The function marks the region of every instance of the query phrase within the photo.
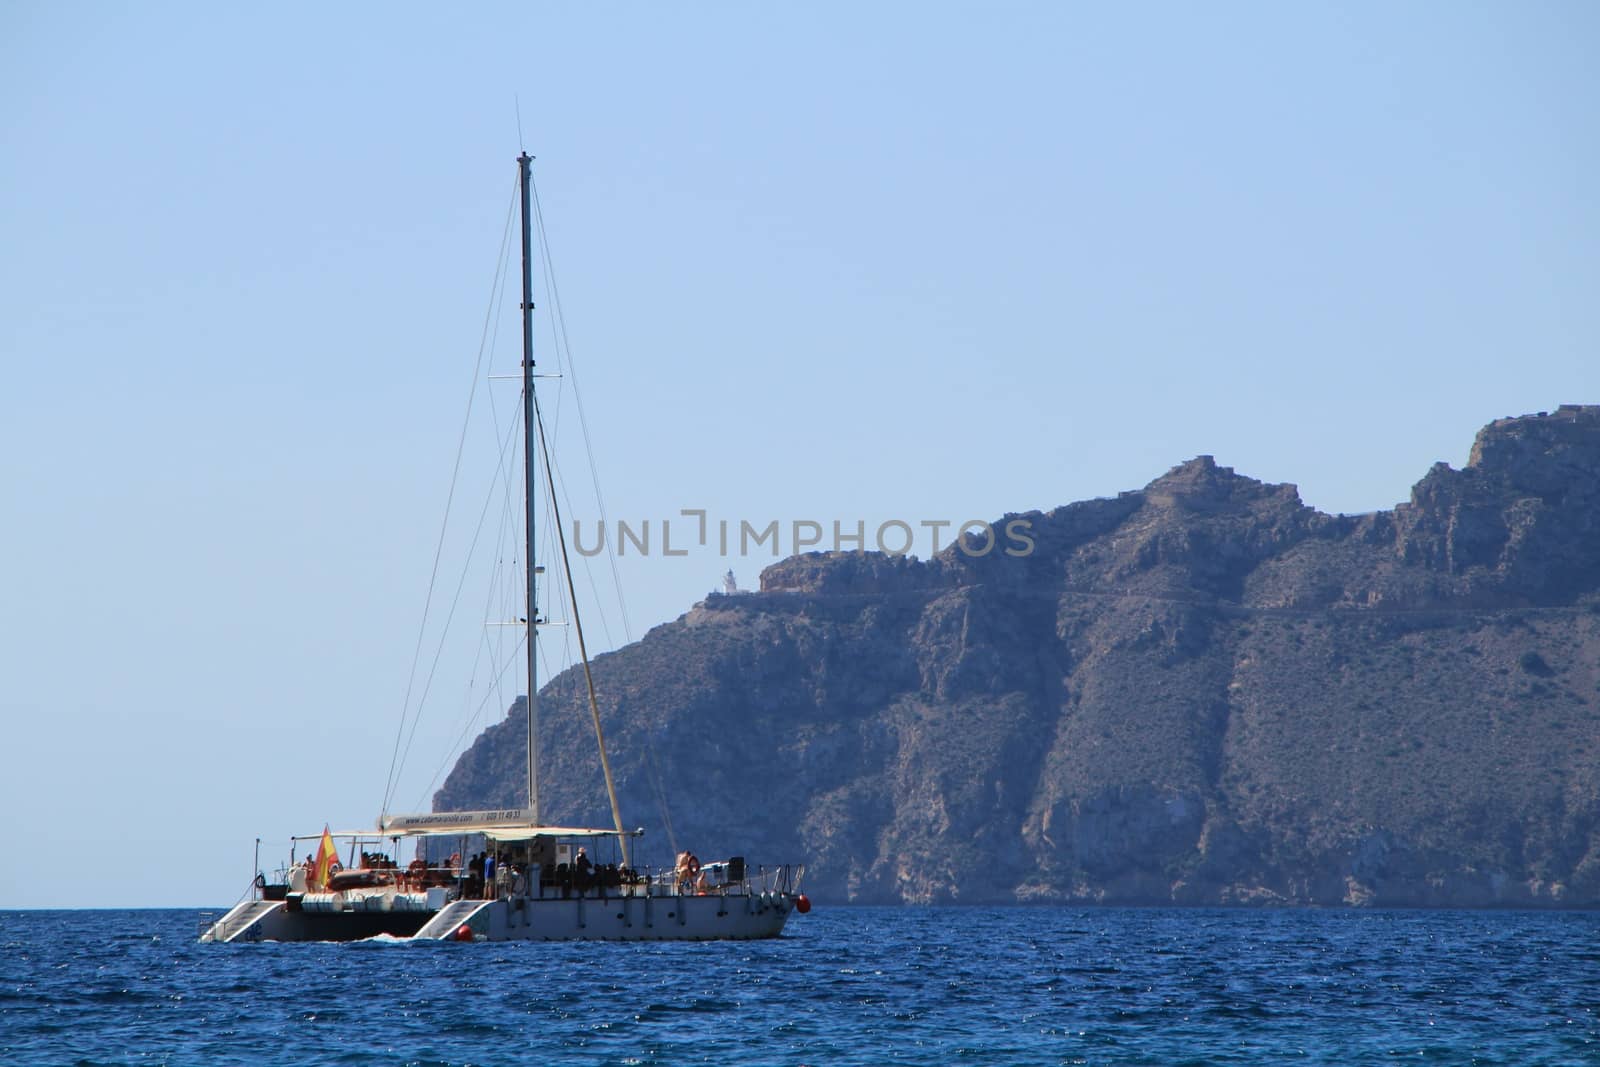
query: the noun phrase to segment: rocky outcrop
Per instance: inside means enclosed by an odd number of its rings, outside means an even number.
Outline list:
[[[594,665],[624,809],[666,856],[662,795],[677,837],[701,852],[805,860],[814,897],[869,902],[1097,901],[1131,903],[1600,906],[1600,407],[1572,407],[1486,426],[1462,471],[1437,464],[1393,512],[1330,516],[1305,506],[1292,485],[1265,485],[1200,456],[1121,496],[1002,518],[1025,522],[1032,550],[1018,555],[961,543],[926,561],[867,553],[809,554],[773,564],[756,594],[714,597]],[[560,819],[608,822],[580,681],[568,671],[544,690],[546,811]],[[497,806],[518,801],[523,719],[517,709],[471,746],[435,800],[441,808]]]

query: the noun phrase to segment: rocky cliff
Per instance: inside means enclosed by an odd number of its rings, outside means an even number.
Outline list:
[[[867,553],[807,554],[768,567],[759,594],[713,597],[594,666],[624,811],[667,854],[657,796],[664,792],[676,837],[704,855],[745,854],[755,861],[804,860],[814,897],[852,901],[1600,905],[1600,407],[1565,406],[1554,413],[1496,421],[1480,432],[1465,470],[1436,464],[1394,511],[1333,517],[1303,505],[1294,486],[1263,484],[1199,456],[1134,492],[1006,518],[1026,520],[1034,546],[1025,556],[980,550],[972,537],[925,561]],[[609,823],[579,674],[567,671],[543,691],[546,814],[553,819]],[[519,707],[466,751],[435,800],[440,809],[517,803],[523,735]]]

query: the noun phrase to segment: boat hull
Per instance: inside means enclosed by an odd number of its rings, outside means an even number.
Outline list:
[[[779,937],[793,907],[793,900],[777,893],[730,897],[707,896],[584,898],[553,900],[498,901],[474,915],[466,924],[475,936],[490,940],[738,940]]]
[[[436,913],[345,911],[321,912],[293,910],[279,902],[245,911],[245,904],[210,926],[201,937],[203,941],[231,942],[264,941],[355,941],[379,936],[407,940],[465,940],[460,931],[465,926],[473,940],[510,941],[609,940],[746,940],[779,937],[797,899],[790,893],[768,892],[731,895],[710,895],[531,898],[488,901],[457,901]]]

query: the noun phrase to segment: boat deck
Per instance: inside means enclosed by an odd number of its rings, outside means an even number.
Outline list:
[[[779,936],[791,910],[807,910],[810,904],[798,893],[798,873],[783,868],[763,873],[760,885],[747,881],[693,889],[674,881],[638,881],[611,892],[603,886],[581,892],[564,886],[535,886],[532,892],[481,899],[438,886],[425,891],[408,890],[397,884],[356,886],[338,891],[287,892],[282,899],[248,898],[208,925],[200,940],[217,942],[290,941],[349,941],[381,936],[409,940],[599,940],[744,939]]]

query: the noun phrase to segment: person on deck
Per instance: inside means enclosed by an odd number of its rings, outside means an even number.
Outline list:
[[[593,867],[584,847],[579,846],[574,864],[575,874],[574,883],[581,897],[590,884]]]
[[[680,892],[692,890],[696,881],[701,877],[701,864],[696,855],[688,850],[680,855],[677,868],[677,878]]]
[[[514,867],[508,862],[502,862],[497,865],[493,894],[496,899],[509,899],[512,892]]]

